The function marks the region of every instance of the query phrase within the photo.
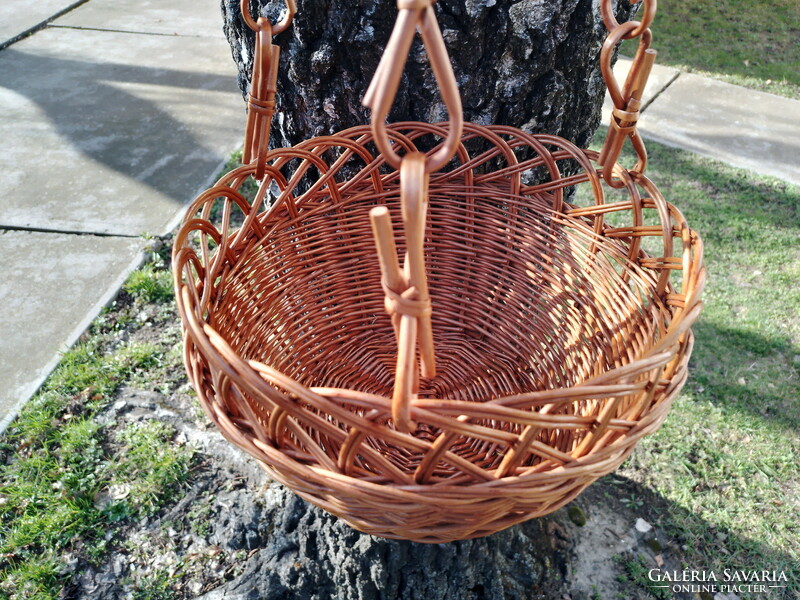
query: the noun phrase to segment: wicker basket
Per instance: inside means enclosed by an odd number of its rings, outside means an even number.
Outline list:
[[[647,178],[613,166],[615,189],[608,188],[593,164],[599,157],[554,136],[528,134],[509,127],[465,124],[453,159],[442,171],[430,175],[424,257],[431,311],[402,306],[402,296],[381,273],[369,212],[380,203],[394,216],[405,210],[399,172],[388,166],[367,125],[270,152],[265,160],[235,169],[194,202],[176,239],[174,254],[177,299],[185,330],[185,362],[203,408],[230,441],[254,456],[273,478],[361,531],[385,537],[438,542],[482,536],[563,506],[599,477],[616,469],[642,436],[657,430],[685,380],[704,274],[701,242],[676,208],[667,203]],[[398,321],[412,313],[410,321],[430,319],[435,355],[435,376],[411,378],[411,397],[398,405]],[[450,124],[400,123],[387,129],[393,143],[407,152],[433,147],[450,132]],[[247,202],[240,191],[259,167],[264,173],[255,202]],[[576,185],[589,202],[565,201]],[[409,231],[397,225],[394,235],[404,241]],[[414,249],[400,241],[400,254]]]

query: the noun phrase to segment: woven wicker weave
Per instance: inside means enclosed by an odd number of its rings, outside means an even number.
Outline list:
[[[308,500],[368,533],[425,541],[444,541],[484,535],[565,505],[592,481],[618,467],[641,437],[659,427],[684,380],[693,340],[689,328],[700,310],[702,245],[681,216],[644,177],[644,199],[631,182],[625,199],[604,203],[602,183],[588,160],[597,157],[554,137],[528,135],[510,128],[467,125],[458,166],[432,177],[427,248],[438,376],[420,382],[419,398],[410,411],[419,428],[411,435],[396,431],[390,418],[397,345],[383,294],[368,212],[379,201],[398,214],[398,173],[382,173],[383,160],[370,152],[371,133],[366,126],[273,152],[259,198],[275,183],[282,193],[271,211],[249,205],[237,191],[254,167],[239,167],[195,201],[176,241],[175,262],[179,305],[186,327],[186,363],[204,409],[230,440],[257,458],[270,474]],[[540,164],[570,157],[582,165],[582,173],[526,188],[519,175]],[[595,193],[595,204],[577,209],[561,202],[563,189],[587,180]],[[393,128],[404,143],[436,127],[413,124]],[[302,195],[290,181],[314,170],[319,179]],[[663,251],[651,257],[639,248],[643,237],[657,239]],[[611,215],[625,214],[628,225],[613,228],[603,224]],[[243,213],[244,225],[234,233],[227,223],[236,212]],[[223,204],[221,226],[208,221],[213,206]],[[479,141],[483,152],[467,153]]]
[[[204,410],[229,440],[255,457],[273,478],[362,531],[385,537],[438,542],[482,536],[563,506],[599,477],[619,467],[641,437],[658,429],[685,380],[704,278],[701,241],[646,177],[601,160],[616,189],[608,187],[594,163],[600,157],[553,136],[527,134],[509,127],[465,124],[453,161],[430,176],[428,220],[424,241],[436,374],[409,383],[415,393],[405,404],[407,423],[394,418],[398,356],[396,326],[385,310],[403,302],[382,277],[369,214],[379,203],[395,216],[401,214],[401,175],[387,163],[367,125],[274,151],[229,173],[194,202],[175,241],[174,262],[178,304],[185,330],[185,363]],[[388,134],[398,149],[433,148],[453,130],[449,124],[400,123],[389,127]],[[265,172],[255,200],[249,203],[239,191],[257,170]],[[593,200],[578,206],[565,200],[575,185]],[[404,230],[393,231],[404,253]]]

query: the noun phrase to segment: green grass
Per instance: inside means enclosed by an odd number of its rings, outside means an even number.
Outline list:
[[[708,281],[704,295],[705,309],[694,329],[696,340],[689,380],[661,431],[643,440],[621,472],[663,500],[668,509],[660,515],[663,526],[683,541],[692,568],[727,568],[782,569],[793,574],[795,593],[800,593],[800,431],[800,253],[800,188],[777,180],[758,176],[682,151],[647,142],[651,160],[648,173],[668,200],[678,207],[704,240]]]
[[[132,593],[131,600],[170,600],[176,596],[173,590],[174,580],[165,570],[161,570],[144,579]]]
[[[117,325],[109,327],[105,317],[100,317],[85,340],[69,351],[40,391],[25,407],[0,442],[0,598],[57,599],[65,580],[72,575],[64,564],[67,553],[79,551],[89,560],[101,558],[107,547],[106,533],[127,518],[151,514],[178,492],[180,482],[186,479],[194,451],[189,446],[173,447],[167,443],[175,431],[159,422],[135,423],[113,435],[113,428],[102,425],[96,416],[110,402],[119,385],[159,368],[171,347],[143,341],[120,344],[116,339]],[[163,275],[149,267],[134,275],[125,287],[133,295],[149,301],[166,301],[167,295],[162,290]],[[141,303],[133,302],[133,309],[139,310]]]
[[[656,17],[652,26],[653,36],[652,47],[658,50],[657,63],[716,77],[737,84],[800,100],[800,4],[795,0],[733,0],[722,2],[711,0],[667,0],[659,3]],[[631,57],[635,51],[635,44],[625,41],[620,52]]]
[[[171,300],[174,296],[173,284],[171,271],[160,269],[151,264],[147,264],[141,269],[132,273],[127,282],[124,284],[123,289],[135,298],[145,303],[160,302]]]
[[[176,433],[172,427],[158,421],[150,421],[143,423],[133,423],[115,434],[115,440],[122,445],[115,460],[109,467],[109,489],[116,487],[124,490],[125,498],[116,503],[113,512],[117,515],[134,516],[151,515],[180,491],[178,484],[186,480],[189,472],[191,456],[191,450],[178,451],[168,443]]]
[[[659,600],[669,600],[673,597],[670,591],[662,588],[654,587],[651,579],[647,576],[652,566],[647,564],[641,556],[621,556],[619,555],[614,557],[615,561],[621,566],[622,572],[618,579],[621,583],[630,582],[644,590],[646,590],[650,596]]]

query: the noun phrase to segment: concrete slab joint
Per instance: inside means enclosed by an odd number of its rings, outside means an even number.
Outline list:
[[[0,303],[5,309],[0,315],[0,379],[4,384],[0,390],[0,431],[24,401],[32,395],[59,361],[61,353],[74,343],[108,301],[113,297],[132,270],[140,264],[144,240],[109,237],[62,235],[47,233],[0,231],[0,253],[4,278],[13,284],[0,287]]]
[[[89,0],[40,0],[33,2],[26,0],[4,0],[0,5],[0,49],[9,45],[44,26],[49,22],[61,15],[65,14]]]
[[[0,316],[0,378],[5,384],[0,392],[0,431],[43,381],[67,347],[76,340],[142,259],[143,233],[161,235],[174,228],[191,198],[208,186],[229,154],[241,145],[245,113],[227,43],[224,38],[218,4],[212,2],[141,0],[42,0],[34,5],[24,0],[6,0],[0,4],[0,43],[46,21],[51,25],[0,50],[0,135],[5,145],[0,157],[0,178],[4,191],[0,212],[0,263],[8,284],[0,287],[0,300],[6,309]],[[46,149],[46,169],[40,162]]]

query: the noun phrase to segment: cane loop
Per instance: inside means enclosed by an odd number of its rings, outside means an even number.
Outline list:
[[[631,21],[620,24],[614,18],[610,0],[603,0],[601,7],[604,22],[609,29],[609,33],[601,49],[600,62],[601,70],[614,106],[606,139],[598,158],[604,180],[612,187],[620,188],[626,185],[623,181],[612,176],[626,138],[630,138],[638,160],[631,169],[627,169],[628,174],[635,179],[644,173],[647,163],[647,152],[643,141],[636,127],[642,105],[642,97],[657,54],[650,46],[652,37],[649,26],[655,16],[656,4],[655,0],[645,0],[642,21]],[[614,75],[611,65],[614,49],[620,41],[639,37],[639,44],[629,72],[621,90]]]
[[[283,19],[275,27],[266,17],[259,17],[256,22],[252,17],[248,8],[249,0],[241,0],[241,9],[244,22],[256,33],[252,78],[247,100],[247,118],[242,163],[248,164],[255,159],[256,165],[254,176],[257,180],[263,179],[265,173],[272,118],[275,110],[275,97],[277,90],[277,82],[280,48],[272,43],[272,37],[287,29],[294,17],[296,8],[294,0],[286,0],[287,11]]]
[[[402,73],[416,31],[418,27],[443,101],[448,112],[449,128],[446,139],[439,149],[426,159],[426,173],[435,172],[447,163],[453,156],[460,141],[463,128],[463,118],[461,101],[452,67],[432,5],[432,0],[399,0],[397,5],[399,13],[394,28],[377,69],[363,100],[363,104],[372,110],[371,124],[376,145],[388,164],[400,170],[402,159],[393,149],[386,131],[386,120],[396,95]]]
[[[272,27],[272,34],[277,35],[286,30],[291,24],[297,11],[295,0],[285,0],[286,6],[286,12],[284,16],[278,24]],[[240,0],[240,7],[243,20],[251,30],[256,32],[260,30],[261,25],[253,18],[249,8],[249,0]]]
[[[636,22],[637,26],[624,34],[622,39],[630,39],[641,36],[651,25],[655,16],[657,0],[644,0],[643,5],[643,13],[640,22]],[[601,0],[600,8],[603,21],[609,32],[612,32],[620,26],[614,14],[611,0]]]

